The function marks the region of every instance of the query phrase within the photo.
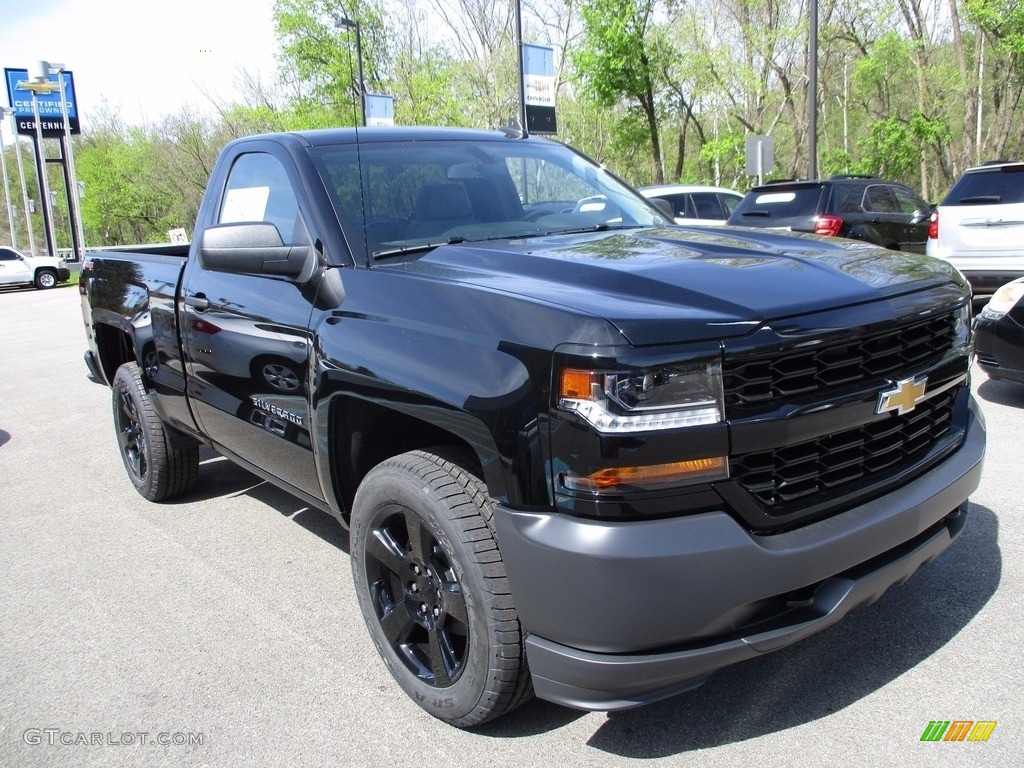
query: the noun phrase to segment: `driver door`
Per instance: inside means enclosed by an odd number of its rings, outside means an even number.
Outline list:
[[[181,302],[182,336],[192,411],[203,430],[217,445],[313,496],[323,498],[316,474],[311,442],[309,392],[311,336],[308,330],[317,278],[304,284],[283,276],[204,268],[198,252],[202,242],[194,244]],[[248,151],[234,157],[212,224],[267,223],[274,225],[284,245],[309,246],[312,241],[293,165],[284,153]]]

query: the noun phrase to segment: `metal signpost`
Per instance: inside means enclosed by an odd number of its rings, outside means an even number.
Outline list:
[[[774,168],[774,139],[770,136],[747,135],[745,143],[745,174],[758,177],[758,185],[762,185],[764,173],[770,173]]]
[[[77,197],[78,184],[75,175],[71,135],[80,133],[72,72],[65,70],[65,65],[39,61],[30,70],[5,67],[5,78],[14,118],[16,134],[30,136],[34,142],[40,202],[49,253],[56,256],[57,246],[52,213],[46,164],[52,162],[61,164],[64,176],[74,256],[78,258],[84,254],[84,236]],[[59,158],[49,159],[45,157],[44,137],[61,139],[61,153]],[[34,256],[34,241],[28,214],[30,206],[25,193],[26,216]]]
[[[9,111],[6,107],[0,107],[0,167],[2,167],[3,189],[10,234],[11,247],[17,249],[17,241],[15,231],[14,212],[10,194],[8,173],[6,159],[6,148],[3,136],[3,122]]]

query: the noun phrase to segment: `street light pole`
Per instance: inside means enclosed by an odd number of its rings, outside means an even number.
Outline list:
[[[15,145],[21,192],[22,194],[23,208],[26,224],[26,228],[28,236],[30,256],[36,257],[36,247],[34,237],[34,232],[31,215],[32,212],[28,195],[26,178],[21,149],[22,143],[17,133],[15,133]]]
[[[47,66],[49,73],[56,73],[58,77],[64,133],[65,178],[68,183],[68,194],[69,210],[73,223],[72,241],[79,250],[75,252],[75,258],[80,261],[84,261],[85,247],[84,230],[81,215],[81,208],[78,196],[79,192],[72,145],[70,121],[67,106],[67,100],[64,85],[64,78],[66,67],[63,63],[49,63]]]
[[[335,20],[335,27],[347,30],[354,30],[356,40],[357,56],[358,78],[358,87],[360,103],[360,117],[362,126],[366,127],[366,94],[361,49],[361,34],[359,22],[345,17],[340,17]]]
[[[14,212],[10,194],[8,173],[6,161],[6,149],[3,137],[3,122],[9,110],[4,107],[0,107],[0,167],[2,167],[3,187],[3,191],[7,214],[12,248],[17,248],[14,220]]]
[[[810,7],[809,49],[808,54],[808,104],[809,112],[808,151],[809,157],[808,170],[810,179],[818,179],[817,137],[818,117],[818,0],[811,0]]]
[[[22,90],[28,90],[32,92],[33,111],[35,128],[37,172],[40,189],[42,211],[46,232],[48,255],[57,256],[56,238],[49,209],[49,191],[45,159],[38,97],[39,93],[48,93],[59,89],[58,85],[49,81],[48,69],[42,61],[38,70],[29,80],[19,82],[16,87]]]

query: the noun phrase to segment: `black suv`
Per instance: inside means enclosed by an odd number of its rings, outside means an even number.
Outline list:
[[[920,196],[907,187],[871,176],[838,175],[822,180],[773,182],[751,189],[730,216],[726,224],[751,227],[774,228],[868,241],[890,249],[925,253],[931,208]]]

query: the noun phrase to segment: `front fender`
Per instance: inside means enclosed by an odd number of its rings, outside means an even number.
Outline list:
[[[341,509],[363,475],[375,463],[397,453],[445,442],[461,442],[476,455],[492,498],[512,507],[551,503],[543,445],[547,419],[542,418],[548,398],[550,354],[537,356],[470,333],[451,332],[364,316],[332,312],[315,331],[316,373],[312,405],[316,417],[318,469],[325,492],[334,491]]]

